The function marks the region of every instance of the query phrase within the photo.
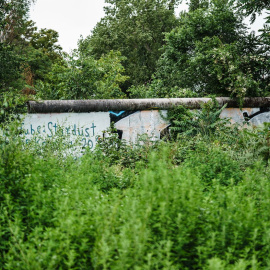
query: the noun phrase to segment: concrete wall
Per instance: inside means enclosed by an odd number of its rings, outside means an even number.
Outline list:
[[[164,118],[167,114],[166,110],[140,110],[136,111],[119,111],[99,112],[77,113],[37,113],[27,114],[24,119],[22,127],[24,130],[26,143],[33,139],[41,143],[47,138],[51,138],[58,132],[64,135],[69,143],[74,144],[77,140],[83,147],[88,146],[93,150],[97,142],[98,138],[104,136],[104,132],[108,129],[113,121],[120,138],[135,143],[138,135],[147,134],[153,141],[160,139],[162,133],[170,124]],[[241,123],[245,121],[249,122],[256,127],[264,122],[270,122],[270,112],[268,108],[263,107],[261,108],[244,108],[241,110],[238,108],[227,108],[222,111],[221,116],[230,118],[232,123]]]
[[[90,113],[50,113],[44,114],[40,113],[36,114],[28,114],[23,117],[22,126],[23,131],[24,129],[24,139],[27,144],[32,139],[39,143],[43,143],[47,138],[51,138],[55,137],[59,134],[63,135],[67,142],[72,145],[78,142],[83,147],[87,146],[91,149],[95,148],[96,143],[99,137],[99,136],[103,136],[103,131],[107,129],[110,125],[110,116],[109,112],[94,112]]]

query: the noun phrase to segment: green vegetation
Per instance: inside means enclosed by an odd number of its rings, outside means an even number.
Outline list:
[[[270,269],[270,182],[269,176],[270,140],[269,125],[256,129],[228,125],[228,121],[219,119],[220,111],[213,102],[206,105],[199,112],[192,112],[182,107],[171,110],[168,117],[172,124],[167,138],[155,144],[143,136],[134,147],[114,137],[113,130],[111,136],[101,141],[93,153],[87,149],[80,158],[74,157],[61,138],[38,145],[23,143],[16,119],[17,114],[25,110],[24,103],[29,99],[72,99],[150,97],[185,97],[227,95],[241,99],[245,96],[269,96],[269,45],[269,25],[265,25],[259,37],[247,32],[243,20],[245,16],[252,15],[252,19],[264,9],[269,10],[268,1],[191,0],[189,10],[175,17],[175,9],[181,1],[171,0],[106,0],[107,6],[105,16],[97,25],[90,36],[78,41],[78,48],[70,55],[64,52],[58,44],[58,33],[51,29],[36,29],[34,22],[27,20],[31,0],[0,0],[0,203],[0,269],[35,269],[213,269]]]
[[[196,113],[196,122],[193,113],[182,108],[177,108],[169,115],[174,126],[172,136],[154,144],[149,143],[145,137],[143,145],[139,143],[133,148],[112,135],[101,142],[94,152],[87,151],[79,158],[68,155],[63,144],[58,141],[47,141],[46,145],[24,145],[18,135],[18,125],[8,124],[8,137],[1,136],[0,185],[0,233],[1,252],[0,257],[0,269],[181,269],[268,269],[270,258],[270,226],[269,131],[268,127],[255,129],[227,125],[226,121],[220,122],[215,106],[211,103],[204,107],[201,113]]]
[[[176,14],[176,10],[182,0],[106,0],[105,15],[97,24],[89,36],[78,41],[78,48],[69,54],[63,52],[58,43],[58,33],[51,29],[37,29],[33,21],[29,21],[28,13],[32,0],[0,0],[0,100],[2,104],[8,95],[14,96],[14,105],[6,107],[2,110],[8,111],[17,110],[26,98],[35,99],[78,99],[175,97],[216,96],[229,96],[241,99],[246,96],[267,96],[269,92],[269,45],[269,17],[266,16],[266,23],[258,35],[248,32],[243,20],[251,14],[251,22],[265,10],[269,11],[269,1],[207,0],[189,0],[189,11]],[[6,115],[1,113],[2,119]]]
[[[253,35],[248,35],[245,31],[245,27],[238,14],[235,13],[229,4],[225,5],[217,0],[206,9],[199,9],[182,16],[179,22],[179,26],[166,35],[166,43],[163,48],[164,52],[159,60],[157,72],[153,84],[154,90],[158,89],[157,96],[167,96],[176,95],[178,89],[187,88],[200,95],[213,94],[221,96],[229,96],[231,95],[239,97],[248,96],[259,96],[268,89],[255,70],[264,57],[264,55],[258,52],[255,59],[251,50],[257,50],[257,45]]]

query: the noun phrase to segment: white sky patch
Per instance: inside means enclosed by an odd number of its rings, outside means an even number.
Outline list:
[[[257,35],[261,33],[258,32],[258,30],[263,28],[263,26],[265,23],[265,19],[267,15],[266,11],[264,11],[260,16],[256,16],[256,18],[255,22],[251,25],[250,24],[250,17],[245,19],[245,21],[244,19],[245,24],[250,25],[250,31],[255,31]]]
[[[66,52],[70,53],[72,49],[76,49],[78,40],[81,36],[85,37],[89,35],[95,26],[105,14],[103,8],[105,4],[103,0],[37,0],[35,4],[32,6],[30,14],[30,19],[34,21],[39,29],[44,28],[56,30],[59,34],[59,43]],[[262,28],[264,20],[262,19],[266,16],[266,12],[263,15],[258,17],[255,23],[251,27],[252,30],[258,31],[258,29]],[[179,15],[180,11],[189,9],[187,5],[183,3],[177,8],[176,13],[177,17]],[[249,25],[249,20],[247,19],[244,21]]]
[[[39,29],[44,28],[56,30],[59,34],[59,42],[63,49],[65,51],[69,53],[71,50],[77,48],[77,42],[81,35],[85,37],[90,34],[91,31],[97,23],[105,14],[103,10],[104,0],[37,0],[35,4],[32,6],[30,14],[30,19],[34,21]]]

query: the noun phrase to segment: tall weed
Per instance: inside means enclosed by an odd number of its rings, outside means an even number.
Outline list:
[[[1,139],[0,182],[1,187],[0,200],[0,243],[1,247],[0,262],[0,269],[152,269],[270,269],[270,194],[269,167],[263,158],[258,158],[247,164],[243,164],[241,157],[245,156],[249,148],[254,150],[253,157],[261,157],[254,146],[261,138],[237,131],[240,135],[236,138],[233,145],[221,140],[226,133],[216,130],[215,135],[209,139],[200,133],[193,137],[183,136],[175,142],[167,142],[133,149],[123,145],[120,151],[117,139],[113,149],[100,148],[95,152],[87,151],[79,158],[67,155],[58,155],[55,147],[48,142],[45,149],[28,147],[10,133],[8,140]],[[129,156],[132,162],[128,163]]]

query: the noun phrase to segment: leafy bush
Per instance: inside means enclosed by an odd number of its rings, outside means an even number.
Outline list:
[[[245,269],[269,269],[270,240],[269,235],[270,192],[269,167],[262,158],[245,165],[238,160],[247,152],[238,150],[242,147],[253,147],[260,138],[238,130],[240,137],[235,140],[236,144],[229,148],[227,142],[222,143],[223,133],[216,130],[214,135],[209,138],[205,133],[199,133],[195,136],[181,136],[181,140],[132,148],[126,144],[120,145],[118,138],[108,137],[95,152],[87,151],[78,159],[68,155],[55,155],[55,146],[48,141],[46,148],[35,151],[32,145],[25,145],[17,137],[15,127],[10,130],[8,140],[1,138],[0,182],[1,186],[0,201],[0,240],[1,246],[0,261],[1,269]]]
[[[96,148],[97,153],[107,157],[108,161],[111,165],[117,164],[124,167],[135,168],[137,163],[143,162],[145,164],[148,162],[149,152],[154,150],[158,147],[158,142],[154,142],[145,134],[139,136],[134,144],[121,139],[118,136],[117,131],[113,126],[106,132],[106,136],[98,141],[97,150]]]
[[[203,142],[197,144],[195,151],[189,153],[189,154],[186,158],[186,162],[188,166],[198,173],[206,188],[213,185],[213,181],[218,181],[222,185],[228,186],[232,183],[237,184],[242,178],[242,171],[240,166],[238,162],[230,157],[226,152],[222,150],[217,147],[210,146]]]
[[[217,131],[219,132],[229,130],[226,127],[229,122],[229,119],[221,119],[220,115],[222,111],[226,106],[225,104],[222,108],[219,108],[218,103],[214,100],[207,103],[201,105],[201,110],[193,111],[188,109],[183,106],[179,106],[169,110],[167,118],[171,124],[170,130],[172,139],[176,140],[180,136],[195,136],[196,134],[200,134],[205,137],[209,138],[215,136]]]

